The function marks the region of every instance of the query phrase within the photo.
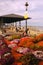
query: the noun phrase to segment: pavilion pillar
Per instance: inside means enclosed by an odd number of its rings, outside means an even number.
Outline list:
[[[1,18],[0,28],[1,27],[2,29],[3,25],[4,25],[6,24],[2,22],[4,21],[3,18]]]
[[[16,32],[17,30],[17,22],[15,22]]]
[[[19,21],[19,29],[21,29],[21,21]]]

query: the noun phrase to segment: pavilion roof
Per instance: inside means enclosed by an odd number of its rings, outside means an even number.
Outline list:
[[[9,14],[1,16],[0,15],[0,20],[3,19],[3,23],[8,23],[20,21],[25,20],[24,16],[16,14]],[[29,16],[28,19],[31,19]]]

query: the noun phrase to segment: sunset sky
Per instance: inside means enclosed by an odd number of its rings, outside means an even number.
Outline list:
[[[25,12],[25,5],[26,1],[27,1],[29,5],[28,8],[28,16],[31,17],[31,20],[28,20],[28,25],[37,26],[43,26],[43,0],[0,0],[0,17],[1,15],[12,14],[19,14],[24,16]],[[26,23],[24,22],[26,21],[22,22],[22,24]]]

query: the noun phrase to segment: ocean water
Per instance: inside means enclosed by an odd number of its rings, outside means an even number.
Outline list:
[[[35,29],[38,29],[42,31],[43,31],[43,26],[33,26],[37,28]]]
[[[43,26],[26,26],[29,28],[35,30],[43,31]],[[24,27],[25,27],[25,26],[24,25]]]

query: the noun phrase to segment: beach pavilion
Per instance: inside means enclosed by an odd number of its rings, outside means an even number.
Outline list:
[[[3,23],[1,24],[10,23],[16,22],[15,23],[19,21],[19,26],[21,29],[21,22],[22,20],[26,20],[24,17],[24,16],[16,14],[9,14],[1,16],[0,17],[0,24]],[[29,16],[27,19],[31,19]]]

